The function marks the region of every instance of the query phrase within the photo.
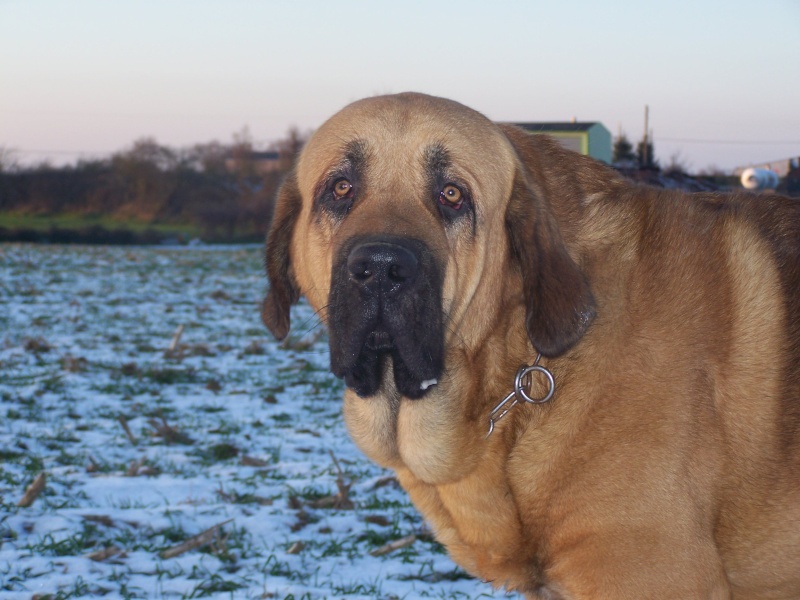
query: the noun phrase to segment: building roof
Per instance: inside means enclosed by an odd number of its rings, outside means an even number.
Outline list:
[[[563,132],[582,132],[587,131],[600,123],[596,122],[529,122],[527,123],[512,123],[515,125],[529,131],[536,132],[552,132],[556,131]]]

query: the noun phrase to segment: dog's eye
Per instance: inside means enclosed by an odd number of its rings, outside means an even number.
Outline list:
[[[344,199],[348,197],[352,192],[353,188],[353,184],[346,179],[343,178],[338,180],[334,183],[333,190],[334,194],[337,199]]]
[[[460,189],[454,185],[448,184],[441,190],[439,197],[439,201],[441,204],[457,210],[461,208],[464,200],[464,196]]]

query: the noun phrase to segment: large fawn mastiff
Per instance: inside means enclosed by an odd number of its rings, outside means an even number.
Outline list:
[[[456,102],[415,93],[359,100],[332,117],[309,140],[279,193],[265,254],[271,287],[263,305],[263,321],[279,339],[288,334],[290,305],[303,294],[329,328],[331,371],[347,383],[343,409],[350,435],[369,458],[393,470],[454,560],[475,576],[538,599],[800,599],[800,202],[776,195],[690,194],[635,185],[596,161],[561,148],[555,141],[494,122]]]

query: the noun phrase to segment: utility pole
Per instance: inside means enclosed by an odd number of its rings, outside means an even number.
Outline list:
[[[642,167],[646,168],[650,162],[648,154],[649,154],[648,140],[649,122],[649,106],[645,104],[644,123],[644,132],[642,154],[642,160],[643,164]]]

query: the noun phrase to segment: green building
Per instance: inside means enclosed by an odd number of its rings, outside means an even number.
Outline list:
[[[610,132],[602,123],[596,122],[533,122],[531,123],[516,123],[514,124],[533,134],[545,134],[554,137],[566,148],[610,164],[612,160],[612,138]]]

